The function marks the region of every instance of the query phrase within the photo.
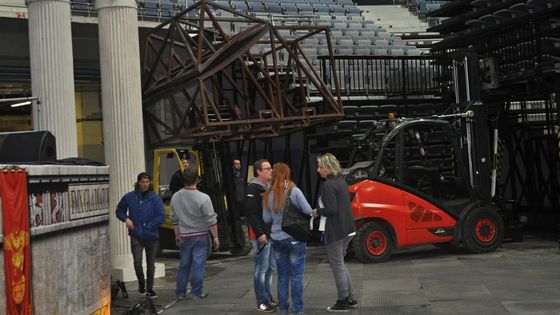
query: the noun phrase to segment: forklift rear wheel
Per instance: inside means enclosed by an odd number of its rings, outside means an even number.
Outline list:
[[[393,250],[393,241],[389,232],[383,225],[375,222],[370,222],[365,224],[360,228],[359,228],[353,241],[353,250],[358,260],[364,263],[374,263],[386,261],[390,258]]]
[[[232,255],[237,256],[245,256],[249,254],[252,248],[249,237],[248,236],[248,228],[246,224],[241,224],[241,232],[240,239],[242,240],[243,246],[239,247],[234,247],[230,250]]]
[[[474,253],[483,253],[493,251],[501,245],[504,235],[504,224],[502,219],[493,208],[479,207],[481,208],[476,208],[467,214],[463,227],[462,243],[466,249]]]

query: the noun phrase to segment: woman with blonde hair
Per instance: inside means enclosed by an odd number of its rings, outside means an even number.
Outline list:
[[[284,314],[288,314],[289,307],[288,296],[291,291],[293,310],[294,314],[303,314],[303,274],[305,265],[306,253],[306,243],[297,241],[291,236],[282,230],[282,226],[283,212],[286,206],[288,198],[290,198],[291,204],[307,215],[311,216],[312,209],[299,188],[291,181],[291,171],[288,165],[283,163],[276,163],[273,167],[273,178],[270,186],[263,195],[263,218],[264,222],[268,223],[272,222],[271,234],[272,244],[277,265],[278,279],[278,298],[280,311]]]
[[[352,216],[351,203],[348,190],[348,186],[341,176],[341,169],[340,164],[336,157],[329,153],[318,156],[317,161],[318,166],[317,170],[320,176],[325,179],[319,191],[317,207],[313,214],[326,217],[324,240],[325,242],[329,264],[333,273],[338,294],[337,301],[333,306],[326,308],[330,312],[348,312],[351,308],[355,308],[359,305],[355,298],[351,278],[344,262],[344,258],[347,248],[355,233],[354,221]]]

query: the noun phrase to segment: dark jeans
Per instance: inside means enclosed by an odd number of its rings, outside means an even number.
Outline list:
[[[273,240],[273,250],[277,265],[278,277],[278,296],[279,306],[281,311],[288,311],[289,307],[288,299],[290,294],[292,300],[294,313],[302,313],[304,308],[303,299],[303,275],[305,266],[306,252],[306,243],[296,241],[292,237],[284,240]]]
[[[144,240],[131,236],[131,249],[133,257],[134,265],[135,272],[138,280],[139,288],[146,288],[146,285],[142,265],[142,252],[144,248],[146,253],[147,267],[147,289],[152,289],[153,287],[155,270],[155,259],[158,249],[159,244],[159,240]]]

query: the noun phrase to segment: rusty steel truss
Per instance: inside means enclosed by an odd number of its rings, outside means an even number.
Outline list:
[[[209,142],[239,140],[279,136],[327,120],[337,119],[343,116],[342,103],[338,86],[332,87],[324,84],[318,69],[304,52],[300,44],[305,38],[322,36],[328,45],[330,57],[333,56],[328,27],[301,25],[274,26],[271,22],[253,17],[209,1],[203,0],[188,8],[176,16],[160,25],[149,33],[145,43],[143,73],[143,112],[149,146],[182,145]],[[330,76],[336,76],[336,69],[332,67]],[[314,97],[309,96],[312,89]]]

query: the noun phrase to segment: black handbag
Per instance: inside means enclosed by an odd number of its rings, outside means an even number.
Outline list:
[[[291,236],[296,240],[302,242],[307,242],[311,236],[311,232],[309,227],[309,223],[310,217],[300,211],[300,210],[297,206],[293,204],[290,197],[291,193],[291,188],[288,192],[287,197],[286,204],[283,211],[282,225],[281,226],[282,230]]]

